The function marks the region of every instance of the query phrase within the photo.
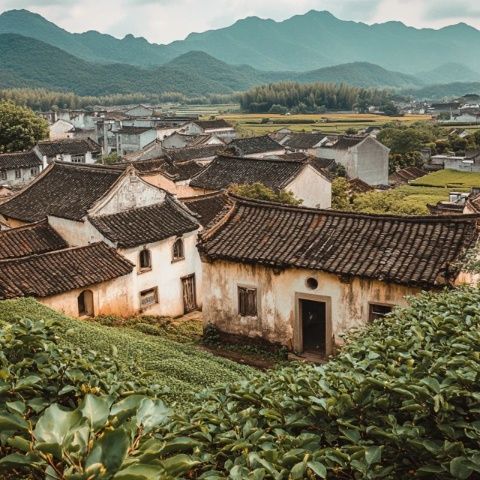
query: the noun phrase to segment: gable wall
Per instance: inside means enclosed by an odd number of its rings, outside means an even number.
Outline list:
[[[286,190],[290,191],[299,199],[303,200],[302,206],[314,208],[319,208],[326,209],[331,207],[332,192],[331,187],[331,182],[320,174],[311,166],[307,165],[301,172],[286,188]]]
[[[165,192],[144,181],[132,172],[131,174],[124,177],[119,182],[108,195],[107,197],[101,200],[94,205],[90,212],[91,214],[102,215],[117,213],[130,209],[152,205],[163,201],[166,195]]]

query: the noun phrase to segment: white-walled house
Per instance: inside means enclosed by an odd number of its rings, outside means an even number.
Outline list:
[[[68,139],[64,139],[45,141],[39,141],[33,150],[42,161],[44,168],[49,164],[56,161],[66,162],[80,164],[92,164],[97,162],[101,158],[102,152],[101,146],[90,138],[84,139]]]
[[[126,297],[125,302],[119,302],[119,308],[113,313],[124,316],[145,312],[159,315],[176,316],[201,306],[201,264],[196,245],[196,241],[199,224],[193,213],[166,192],[144,181],[130,165],[116,167],[77,165],[62,163],[53,163],[28,187],[0,205],[0,219],[11,227],[16,227],[48,218],[48,223],[72,248],[101,243],[115,249],[132,267],[133,275],[117,290],[114,285],[103,291],[104,299],[97,298],[96,303],[103,302],[113,308],[110,299],[114,299],[116,295]],[[73,314],[69,302],[68,313]]]
[[[5,186],[14,187],[23,185],[27,183],[40,173],[43,168],[43,163],[33,151],[29,151],[25,152],[19,152],[0,154],[0,185]]]
[[[434,290],[452,286],[469,278],[462,275],[460,266],[468,251],[478,241],[477,216],[437,217],[397,217],[317,210],[235,198],[235,204],[225,216],[213,223],[201,234],[199,248],[203,263],[204,287],[204,322],[212,324],[226,334],[262,339],[268,342],[280,344],[298,353],[306,352],[324,356],[332,354],[350,329],[364,326],[388,314],[394,307],[408,304],[405,296],[418,294],[423,290]]]
[[[73,124],[63,119],[59,119],[55,122],[49,126],[49,136],[50,140],[57,140],[61,139],[74,138],[75,128]]]
[[[287,160],[271,158],[258,158],[232,157],[223,155],[216,158],[200,173],[191,180],[189,185],[192,190],[192,195],[200,195],[226,189],[230,186],[236,184],[246,184],[261,183],[274,190],[283,190],[292,192],[297,198],[303,201],[303,205],[314,208],[331,208],[331,181],[322,171],[306,160]]]
[[[182,130],[184,134],[193,135],[199,135],[214,134],[218,137],[228,142],[236,137],[236,132],[232,125],[227,122],[223,119],[216,119],[212,120],[198,120],[192,121],[183,126]]]
[[[154,143],[157,139],[157,130],[153,127],[142,127],[124,126],[115,132],[116,142],[116,152],[120,155],[125,155],[131,152],[137,152]]]
[[[130,117],[144,117],[153,116],[155,112],[153,108],[141,104],[129,108],[123,111],[124,114]]]
[[[328,141],[322,143],[316,150],[317,156],[321,158],[332,159],[338,164],[344,167],[349,178],[359,178],[371,186],[388,185],[389,165],[389,149],[374,138],[368,135],[364,136],[356,135],[345,135],[341,136],[329,136]]]
[[[166,149],[176,149],[199,146],[214,145],[225,145],[225,142],[221,138],[214,134],[196,135],[188,135],[177,131],[163,138],[162,146]]]

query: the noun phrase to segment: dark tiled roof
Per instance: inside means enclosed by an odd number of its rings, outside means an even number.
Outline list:
[[[206,227],[224,212],[231,207],[233,203],[228,195],[222,191],[196,197],[182,198],[181,200],[187,207],[199,217],[202,226]]]
[[[343,135],[339,136],[338,140],[333,144],[331,148],[338,150],[346,150],[357,145],[365,140],[368,136],[352,135]]]
[[[405,184],[409,182],[410,180],[414,180],[427,174],[424,170],[416,167],[408,167],[397,171],[389,176],[389,182],[396,185]]]
[[[442,201],[435,205],[427,204],[427,206],[431,214],[436,215],[463,215],[463,213],[465,206],[464,204],[458,204]]]
[[[37,146],[42,155],[49,157],[65,154],[78,155],[86,154],[88,152],[97,153],[101,153],[101,146],[90,138],[85,139],[66,139],[51,141],[42,141],[38,142]]]
[[[115,132],[115,133],[128,135],[138,135],[154,129],[153,127],[147,127],[127,126],[123,126],[122,128],[116,131]]]
[[[4,231],[0,231],[0,260],[23,257],[28,255],[45,253],[51,251],[67,248],[68,244],[63,239],[45,220],[41,222]]]
[[[472,211],[476,213],[480,213],[480,194],[473,194],[475,195],[470,195],[466,202],[466,206]]]
[[[203,234],[199,246],[201,253],[211,260],[220,259],[282,268],[293,267],[319,270],[346,277],[354,276],[407,285],[426,287],[445,285],[458,273],[457,261],[462,259],[466,249],[473,246],[478,237],[477,224],[478,216],[446,217],[403,217],[357,214],[283,206],[262,202],[237,199],[235,208],[219,223]]]
[[[300,133],[292,134],[283,144],[288,147],[292,149],[310,149],[314,147],[326,137],[326,134],[315,132],[317,133]]]
[[[74,289],[86,287],[117,278],[130,273],[135,266],[104,243],[101,242],[82,247],[61,250],[37,255],[33,255],[19,259],[0,261],[0,299],[30,296],[41,298],[66,292]]]
[[[0,214],[12,218],[26,222],[34,222],[42,220],[48,215],[52,215],[73,220],[81,220],[92,206],[99,199],[107,192],[123,173],[124,169],[101,166],[83,165],[57,162],[53,164],[48,168],[32,183],[26,188],[10,198],[4,203],[0,204]]]
[[[349,187],[350,193],[356,194],[369,192],[370,191],[375,190],[371,186],[362,180],[358,178],[354,178],[354,179],[349,180]]]
[[[165,153],[171,161],[175,163],[179,162],[183,162],[192,160],[208,158],[213,157],[218,154],[225,150],[225,145],[206,145],[202,146],[174,149],[165,150]]]
[[[249,184],[259,182],[273,189],[281,189],[288,185],[292,179],[296,177],[305,166],[305,162],[299,161],[292,161],[273,159],[263,159],[223,156],[219,156],[206,168],[196,177],[190,182],[190,186],[210,190],[221,190],[233,184]]]
[[[42,165],[42,161],[38,157],[32,150],[28,152],[20,152],[8,153],[0,154],[0,171],[5,170],[21,168],[25,168],[34,167]]]
[[[236,155],[250,155],[268,152],[284,150],[284,147],[271,138],[267,135],[262,136],[246,138],[233,139],[228,145],[228,149],[233,149]]]
[[[199,164],[194,161],[184,162],[175,164],[165,161],[160,169],[161,172],[166,174],[174,180],[177,181],[183,181],[188,180],[192,178],[197,175],[207,167]]]
[[[205,130],[221,129],[228,128],[232,128],[232,125],[227,122],[223,119],[217,119],[213,120],[195,120],[193,123],[197,125],[201,128]]]
[[[115,214],[89,217],[90,222],[109,240],[116,243],[121,247],[128,248],[155,242],[196,230],[199,226],[181,205],[168,197],[163,203],[145,207],[133,209]]]

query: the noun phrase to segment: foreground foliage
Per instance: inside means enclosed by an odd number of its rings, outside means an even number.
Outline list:
[[[33,111],[28,108],[17,106],[9,101],[3,102],[0,101],[0,153],[26,150],[34,146],[40,140],[47,138],[49,134],[48,123],[43,119],[37,116]]]
[[[9,473],[27,471],[35,478],[64,479],[108,479],[141,480],[178,478],[285,479],[319,478],[338,479],[393,479],[414,478],[457,479],[478,478],[480,469],[480,290],[462,288],[454,291],[423,295],[412,300],[411,307],[395,311],[392,315],[369,326],[366,331],[353,333],[339,356],[322,366],[295,365],[207,391],[199,396],[197,405],[185,413],[171,412],[159,399],[134,396],[116,389],[108,396],[103,392],[89,393],[75,406],[54,404],[41,412],[25,409],[19,396],[17,383],[4,379],[2,394],[10,402],[2,404],[2,454],[9,453],[0,464]],[[3,363],[10,371],[12,358],[4,355]]]

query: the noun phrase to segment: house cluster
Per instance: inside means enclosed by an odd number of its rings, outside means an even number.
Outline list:
[[[349,329],[385,316],[394,306],[406,303],[405,296],[473,280],[459,266],[478,238],[477,214],[459,216],[399,217],[344,213],[331,210],[331,172],[344,168],[352,192],[363,192],[388,185],[388,151],[371,132],[358,135],[338,135],[322,133],[294,133],[285,129],[274,134],[248,138],[236,138],[234,128],[223,120],[204,120],[160,116],[147,107],[142,106],[116,113],[117,119],[98,116],[96,128],[101,125],[99,143],[89,138],[64,138],[38,143],[31,151],[0,155],[0,165],[12,165],[7,171],[31,169],[28,184],[0,200],[0,300],[28,296],[71,316],[150,314],[176,317],[201,307],[205,322],[213,324],[226,335],[240,335],[280,344],[297,352],[331,354]],[[231,186],[259,182],[276,191],[287,190],[303,202],[297,207],[242,198],[229,193]],[[109,144],[123,154],[121,162],[111,165],[97,163]],[[396,182],[406,182],[420,172],[410,169],[396,173]],[[116,126],[110,131],[106,120]],[[169,130],[162,138],[157,132]]]

